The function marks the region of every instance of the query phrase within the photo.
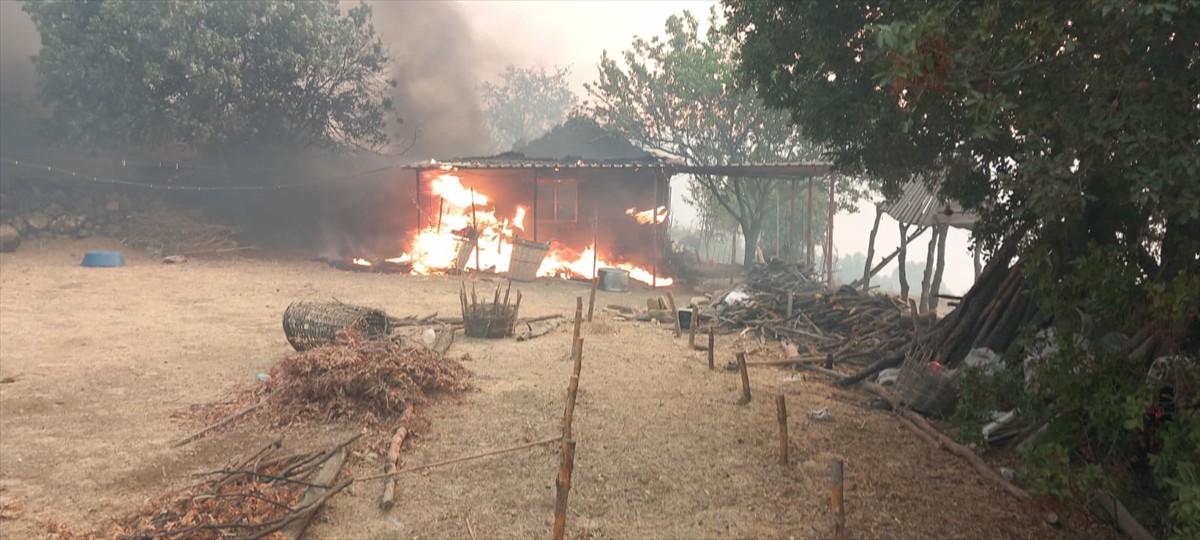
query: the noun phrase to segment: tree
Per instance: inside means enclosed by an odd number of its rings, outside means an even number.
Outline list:
[[[1088,2],[826,1],[725,1],[730,31],[741,43],[742,72],[769,104],[786,107],[814,141],[828,146],[839,168],[880,177],[890,191],[917,174],[946,178],[942,191],[982,215],[974,239],[987,250],[1014,241],[1026,275],[1027,290],[1045,320],[1066,343],[1085,335],[1092,347],[1062,347],[1061,370],[1046,369],[1045,384],[1058,398],[1045,417],[1051,426],[1041,448],[1058,448],[1084,462],[1109,463],[1132,456],[1154,392],[1146,381],[1147,368],[1155,357],[1181,354],[1192,359],[1181,376],[1196,378],[1195,356],[1200,353],[1200,115],[1200,0],[1171,0],[1149,3],[1108,0]],[[1158,485],[1172,494],[1171,511],[1181,536],[1200,534],[1200,491],[1195,482],[1200,463],[1193,453],[1177,452],[1200,441],[1200,421],[1193,416],[1164,423],[1162,454],[1155,458]],[[1098,345],[1109,336],[1148,338],[1148,345],[1117,354]],[[1077,369],[1085,357],[1091,369]]]
[[[484,111],[488,119],[494,142],[500,149],[507,151],[525,144],[539,137],[564,121],[571,109],[576,106],[577,98],[568,85],[569,68],[558,68],[548,73],[544,67],[516,68],[510,64],[501,75],[499,84],[485,82],[481,88]]]
[[[265,145],[340,150],[381,150],[391,140],[386,131],[392,106],[385,94],[388,55],[371,22],[371,7],[362,4],[341,14],[338,1],[302,2],[204,2],[106,0],[89,2],[25,2],[23,6],[39,30],[43,47],[35,58],[41,101],[53,108],[45,128],[51,140],[103,149],[131,146],[154,148],[180,143],[206,155],[231,161],[252,156]]]
[[[714,9],[707,32],[701,35],[698,20],[689,12],[667,18],[664,37],[635,38],[631,48],[622,54],[623,66],[605,53],[599,64],[599,79],[586,87],[594,102],[591,111],[601,124],[646,148],[680,157],[691,164],[705,165],[808,160],[820,157],[819,149],[805,140],[798,129],[790,124],[786,112],[769,109],[753,92],[738,83],[735,63],[736,42],[721,31],[722,23]],[[692,186],[692,200],[720,204],[741,226],[746,239],[744,264],[754,263],[754,251],[764,224],[764,210],[777,194],[778,182],[774,180],[697,175]]]

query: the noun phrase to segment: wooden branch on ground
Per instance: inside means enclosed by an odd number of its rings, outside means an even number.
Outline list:
[[[833,378],[835,383],[845,377],[842,373],[816,365],[803,363],[796,364],[796,366],[801,369],[825,375]]]
[[[347,479],[340,484],[341,488],[335,490],[334,481],[342,466],[348,453],[346,449],[342,449],[325,462],[317,476],[314,483],[333,487],[320,487],[314,486],[307,489],[301,500],[299,508],[304,509],[310,509],[299,518],[282,527],[282,534],[291,539],[298,539],[302,537],[315,516],[317,508],[333,494],[347,486],[352,482],[352,478]],[[274,530],[261,535],[264,537]]]
[[[796,357],[779,360],[755,361],[748,361],[745,363],[749,366],[786,366],[800,364],[821,362],[826,358],[823,356],[812,356],[810,357]]]
[[[515,339],[518,341],[525,341],[548,334],[567,321],[565,318],[557,317],[558,318],[552,319],[536,328],[531,324],[527,324],[525,329],[518,334]]]
[[[177,448],[185,445],[198,439],[208,432],[224,426],[259,409],[266,403],[267,399],[263,398],[262,400],[237,411],[215,423],[185,437],[173,444],[172,446]]]
[[[400,475],[405,473],[431,469],[459,463],[513,452],[534,447],[562,441],[561,435],[551,438],[537,441],[521,445],[453,459],[415,467],[408,467],[402,468],[390,473],[368,476],[358,480],[363,481],[382,479]]]
[[[861,381],[873,376],[886,369],[897,367],[903,363],[905,355],[902,351],[900,353],[881,359],[873,363],[854,374],[845,377],[835,382],[835,385],[845,388],[854,385]]]
[[[999,485],[1009,494],[1020,500],[1028,500],[1032,497],[1027,492],[1003,478],[1000,474],[993,470],[976,454],[970,449],[954,441],[936,429],[922,416],[910,410],[901,407],[898,401],[888,391],[878,384],[868,383],[861,386],[886,400],[897,414],[909,420],[911,424],[935,439],[942,448],[964,459],[970,464],[983,476],[993,481]]]
[[[409,432],[405,424],[412,409],[408,407],[399,420],[400,424],[390,442],[387,460],[385,464],[385,474],[393,473],[399,468],[401,449]],[[389,476],[385,481],[384,491],[380,503],[381,510],[388,511],[394,506],[394,500],[396,481],[396,476]]]

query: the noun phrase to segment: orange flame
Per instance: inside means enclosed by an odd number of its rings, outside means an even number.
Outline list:
[[[518,205],[512,218],[498,218],[495,208],[489,206],[489,198],[464,186],[459,177],[446,172],[430,181],[430,191],[445,202],[438,220],[441,226],[435,224],[424,228],[417,232],[404,254],[386,261],[397,263],[412,263],[412,272],[424,275],[452,270],[464,259],[463,269],[473,269],[478,266],[481,270],[503,273],[509,270],[517,230],[523,231],[527,208]],[[537,275],[589,279],[594,278],[593,266],[594,246],[590,246],[581,252],[554,244],[540,266]],[[597,257],[594,263],[596,268],[616,267],[629,271],[631,279],[660,286],[670,286],[673,280],[660,276],[656,281],[651,272],[628,263],[608,261]],[[642,214],[648,215],[649,224],[655,220],[655,211],[637,213],[635,208],[627,212],[642,224]],[[659,207],[658,212],[660,221],[666,217],[666,207]],[[474,245],[469,238],[473,235],[475,239]]]
[[[638,211],[636,207],[631,207],[625,211],[625,214],[635,218],[639,224],[646,224],[661,223],[665,221],[668,215],[668,208],[665,206],[661,206],[656,209],[652,209],[643,211]]]

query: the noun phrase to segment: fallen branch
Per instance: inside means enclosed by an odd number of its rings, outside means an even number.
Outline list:
[[[749,366],[786,366],[800,364],[813,363],[822,361],[826,358],[823,356],[803,357],[788,358],[780,360],[756,361],[748,361],[745,363]]]
[[[853,385],[861,381],[873,376],[886,369],[899,366],[903,363],[905,356],[903,352],[884,358],[873,363],[856,373],[845,377],[834,383],[837,386],[845,388]]]
[[[410,408],[401,416],[400,420],[401,426],[397,428],[395,433],[390,443],[387,460],[385,463],[385,474],[395,472],[399,467],[401,448],[407,437],[409,432],[407,428],[404,424],[412,409]],[[381,510],[388,511],[394,506],[394,501],[396,481],[396,476],[391,476],[386,479],[383,494],[380,503]]]
[[[908,409],[902,408],[894,397],[880,385],[873,383],[868,383],[862,386],[887,401],[896,413],[911,422],[910,428],[915,426],[919,431],[923,431],[937,441],[940,446],[950,452],[964,459],[970,464],[983,476],[997,483],[1009,494],[1020,500],[1028,500],[1032,497],[1027,492],[1003,478],[1000,474],[990,468],[980,457],[967,447],[957,443],[936,429],[922,416]]]
[[[172,445],[175,448],[183,446],[198,439],[208,432],[222,427],[234,421],[255,411],[263,406],[268,401],[264,398],[256,403],[248,406],[224,418],[219,421],[204,428],[183,438]]]
[[[835,382],[841,380],[844,376],[842,373],[816,365],[803,363],[799,363],[795,366],[801,369],[818,373],[834,378]]]
[[[564,317],[554,316],[554,318],[535,329],[532,324],[525,323],[527,328],[521,332],[514,338],[518,341],[525,341],[548,334],[567,321]]]
[[[551,438],[538,441],[514,447],[491,451],[480,454],[453,459],[415,467],[399,469],[390,473],[368,476],[358,480],[363,481],[382,479],[400,475],[409,472],[413,472],[435,468],[444,466],[513,452],[534,447],[562,441],[562,437],[558,436]]]
[[[332,486],[327,488],[314,486],[307,489],[297,510],[294,514],[295,518],[285,522],[276,527],[268,527],[250,538],[262,538],[278,530],[282,530],[284,536],[294,540],[302,537],[315,516],[317,509],[334,494],[348,486],[353,482],[353,478],[348,478],[335,485],[333,483],[347,456],[347,450],[343,447],[326,461],[315,479],[315,483]]]

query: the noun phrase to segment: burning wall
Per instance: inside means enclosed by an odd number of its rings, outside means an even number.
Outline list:
[[[549,243],[550,249],[537,275],[589,279],[594,276],[593,268],[616,267],[628,270],[632,279],[659,285],[670,285],[670,278],[655,275],[666,235],[668,189],[666,180],[656,167],[603,169],[569,168],[555,170],[552,166],[545,169],[433,169],[421,171],[418,192],[415,170],[413,181],[399,180],[410,185],[409,200],[393,200],[394,212],[406,214],[409,225],[403,241],[389,252],[359,255],[361,262],[382,261],[410,264],[414,272],[424,274],[445,272],[458,266],[501,273],[507,271],[516,239]],[[653,209],[656,201],[660,207],[656,213]]]

